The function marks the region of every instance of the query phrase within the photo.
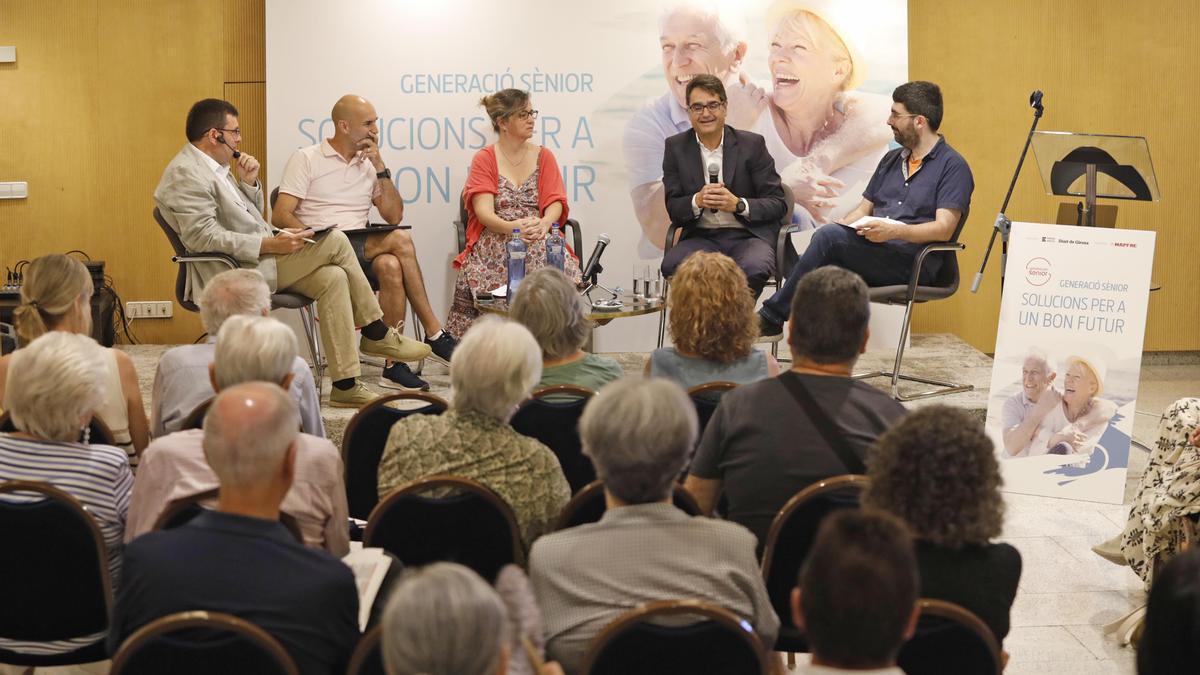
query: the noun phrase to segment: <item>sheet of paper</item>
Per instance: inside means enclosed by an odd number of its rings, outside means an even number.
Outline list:
[[[350,552],[341,560],[350,567],[354,575],[360,601],[359,614],[360,630],[365,631],[371,614],[371,610],[392,561],[381,548],[364,548]]]
[[[890,224],[903,225],[906,223],[888,218],[883,218],[872,216],[865,216],[853,222],[844,225],[856,230],[859,229],[868,222],[879,221]]]

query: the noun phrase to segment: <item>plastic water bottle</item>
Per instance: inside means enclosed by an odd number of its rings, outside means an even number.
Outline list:
[[[525,261],[527,253],[527,246],[520,236],[520,229],[513,229],[511,238],[506,246],[508,255],[507,272],[507,294],[508,302],[511,303],[519,287],[525,276]]]
[[[565,273],[565,243],[561,233],[559,223],[554,223],[551,231],[546,240],[546,261],[548,266]]]

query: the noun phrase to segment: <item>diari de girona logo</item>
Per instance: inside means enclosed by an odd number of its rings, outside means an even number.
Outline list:
[[[1043,286],[1051,280],[1051,269],[1050,262],[1046,259],[1042,257],[1037,257],[1030,260],[1026,263],[1026,278],[1029,284],[1036,286]]]

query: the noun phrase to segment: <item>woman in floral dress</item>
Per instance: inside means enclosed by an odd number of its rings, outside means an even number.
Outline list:
[[[506,89],[481,99],[498,135],[497,142],[482,149],[473,158],[463,195],[468,217],[465,248],[453,262],[458,272],[453,304],[444,329],[459,339],[479,314],[473,299],[507,282],[507,243],[516,229],[528,247],[526,274],[546,265],[545,241],[554,223],[563,223],[569,217],[565,191],[557,162],[549,149],[530,143],[537,115],[526,91]],[[581,274],[577,254],[567,250],[565,273],[578,284]]]

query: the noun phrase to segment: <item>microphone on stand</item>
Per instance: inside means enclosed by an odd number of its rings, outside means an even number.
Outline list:
[[[600,264],[600,259],[607,245],[610,243],[611,239],[607,233],[602,233],[598,237],[595,247],[582,273],[582,279],[595,284],[596,282],[595,278],[603,269]]]
[[[718,183],[718,178],[720,167],[714,162],[707,165],[709,184],[714,184]],[[710,208],[711,213],[717,213],[718,209],[714,208]]]

